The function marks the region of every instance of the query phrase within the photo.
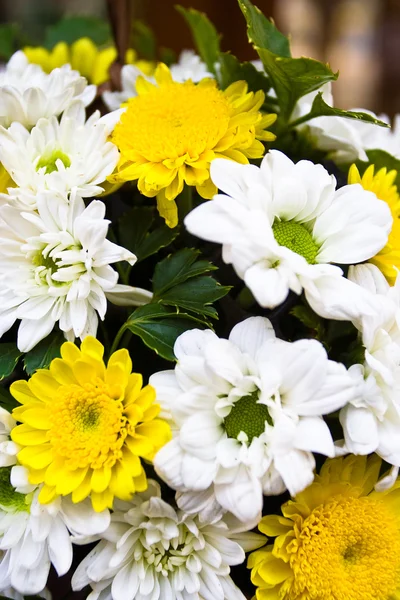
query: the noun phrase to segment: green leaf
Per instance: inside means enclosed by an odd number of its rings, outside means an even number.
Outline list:
[[[65,41],[68,45],[83,37],[89,37],[96,45],[102,45],[111,41],[111,33],[109,25],[106,21],[92,16],[83,16],[67,16],[51,27],[47,29],[47,31],[44,45],[49,49],[53,48],[58,42]]]
[[[14,52],[16,45],[16,38],[19,28],[17,24],[0,24],[0,59],[8,60]]]
[[[15,343],[4,343],[0,345],[0,381],[6,377],[12,374],[18,362],[19,358],[23,354],[18,349]]]
[[[290,314],[296,317],[305,327],[314,331],[316,335],[316,339],[321,340],[323,336],[325,329],[324,323],[323,319],[316,314],[308,305],[297,305],[290,310]]]
[[[136,207],[132,209],[121,218],[118,225],[119,238],[121,245],[128,249],[136,255],[139,261],[143,260],[151,255],[156,253],[162,248],[172,243],[179,233],[179,227],[172,229],[163,225],[150,232],[151,227],[154,221],[155,211],[152,207]]]
[[[53,359],[61,356],[60,351],[60,347],[65,341],[63,334],[59,331],[57,331],[52,333],[43,340],[24,356],[24,367],[29,376],[39,369],[44,369],[48,367]]]
[[[271,87],[271,84],[268,77],[263,73],[257,70],[253,64],[248,62],[241,63],[235,56],[229,53],[221,53],[219,58],[220,68],[221,87],[225,90],[230,84],[240,80],[244,80],[248,83],[249,91],[255,92],[259,90],[263,90],[267,94]]]
[[[151,232],[146,236],[138,251],[138,261],[142,260],[158,252],[161,248],[169,246],[179,234],[181,228],[177,227],[172,229],[165,225],[162,225]]]
[[[220,36],[214,26],[205,14],[196,10],[191,8],[187,9],[181,6],[175,7],[185,19],[191,30],[199,54],[210,72],[216,74],[215,65],[219,58],[220,46]]]
[[[363,112],[353,111],[348,111],[330,106],[324,101],[322,92],[319,92],[316,96],[313,102],[310,113],[301,118],[302,123],[320,116],[338,116],[365,122],[388,128],[388,124],[375,118],[374,116]]]
[[[152,61],[156,60],[157,46],[155,37],[151,28],[141,21],[138,20],[133,22],[132,44],[136,51],[137,51],[141,58]]]
[[[119,219],[118,228],[119,240],[122,246],[126,248],[138,256],[140,247],[143,242],[154,221],[155,212],[152,207],[135,207],[130,210]]]
[[[14,408],[18,406],[19,406],[19,404],[16,400],[10,393],[10,392],[1,385],[0,386],[0,406],[6,409],[7,410],[11,413]]]
[[[266,49],[279,56],[286,57],[291,56],[289,39],[277,29],[272,21],[265,17],[258,7],[254,6],[249,0],[237,0],[247,23],[248,40],[254,45]]]
[[[150,304],[137,308],[130,316],[126,323],[126,327],[134,334],[139,336],[146,345],[162,357],[171,361],[175,360],[173,349],[177,337],[187,330],[195,328],[204,328],[205,324],[200,320],[188,314],[174,311],[166,307],[151,302]]]
[[[274,54],[265,48],[255,47],[258,53],[270,78],[277,95],[281,116],[286,120],[288,120],[298,99],[307,94],[318,89],[327,82],[337,80],[338,74],[333,73],[329,66],[313,59],[307,58],[283,58]]]
[[[191,278],[218,269],[213,264],[205,260],[197,260],[200,252],[197,250],[185,248],[159,262],[155,269],[153,279],[153,291],[158,298],[163,297],[165,291],[186,281]]]
[[[197,276],[183,283],[177,285],[164,292],[159,300],[162,304],[171,305],[203,315],[207,317],[218,318],[217,310],[211,304],[226,295],[231,288],[222,286],[213,278],[208,276]]]

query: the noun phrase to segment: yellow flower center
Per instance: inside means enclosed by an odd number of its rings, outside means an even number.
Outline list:
[[[54,453],[64,457],[67,468],[72,469],[89,467],[96,469],[106,466],[111,468],[122,456],[122,447],[128,434],[127,423],[122,402],[112,397],[109,386],[99,379],[94,383],[86,383],[83,387],[77,386],[64,386],[59,391],[59,395],[54,401],[50,418],[51,422],[51,427],[48,434],[53,448]]]
[[[329,502],[314,509],[301,525],[294,528],[295,538],[286,546],[294,576],[287,599],[298,600],[389,600],[396,591],[400,582],[400,539],[396,515],[382,502],[365,497],[358,498],[339,496]]]
[[[230,114],[230,106],[224,94],[215,87],[208,87],[198,86],[191,84],[172,84],[156,88],[150,93],[130,99],[129,108],[129,138],[125,142],[150,162],[160,162],[167,158],[172,160],[187,155],[191,158],[198,158],[205,150],[213,148],[226,132],[229,124]]]

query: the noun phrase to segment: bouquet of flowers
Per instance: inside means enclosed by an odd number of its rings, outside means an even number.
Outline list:
[[[61,598],[59,578],[64,575],[62,597],[96,600],[391,600],[400,599],[400,283],[400,138],[385,115],[334,108],[330,85],[339,76],[327,65],[308,58],[292,58],[288,39],[248,0],[237,0],[259,61],[245,62],[220,49],[220,37],[208,18],[195,10],[179,8],[193,35],[198,54],[187,50],[177,60],[161,49],[152,59],[129,48],[118,65],[115,46],[99,47],[87,36],[69,43],[60,38],[54,48],[26,47],[15,52],[0,73],[0,406],[0,597]]]

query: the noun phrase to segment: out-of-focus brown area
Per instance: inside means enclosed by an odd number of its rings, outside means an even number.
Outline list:
[[[400,0],[255,0],[255,4],[267,15],[273,18],[283,32],[291,35],[294,56],[308,56],[329,62],[334,70],[340,70],[340,77],[334,88],[336,104],[344,108],[361,107],[392,114],[400,111],[400,4]],[[190,34],[182,18],[173,7],[177,3],[206,12],[222,35],[222,47],[243,59],[251,59],[257,57],[247,41],[243,17],[236,0],[131,0],[133,17],[142,19],[154,30],[160,45],[178,51],[192,46]],[[106,15],[106,0],[9,0],[1,0],[0,13],[1,21],[18,21],[29,26],[34,32],[46,23],[54,22],[62,13]]]

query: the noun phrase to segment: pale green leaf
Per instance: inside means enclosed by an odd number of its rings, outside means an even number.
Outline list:
[[[216,73],[215,66],[218,60],[220,50],[219,43],[220,37],[214,26],[205,14],[192,8],[187,9],[181,6],[176,6],[177,9],[185,19],[191,30],[199,54],[202,59],[211,73]]]
[[[258,7],[254,6],[249,0],[238,0],[239,4],[247,23],[247,30],[249,41],[255,46],[267,49],[278,56],[287,57],[291,56],[289,39],[277,29],[272,21],[265,17]]]

